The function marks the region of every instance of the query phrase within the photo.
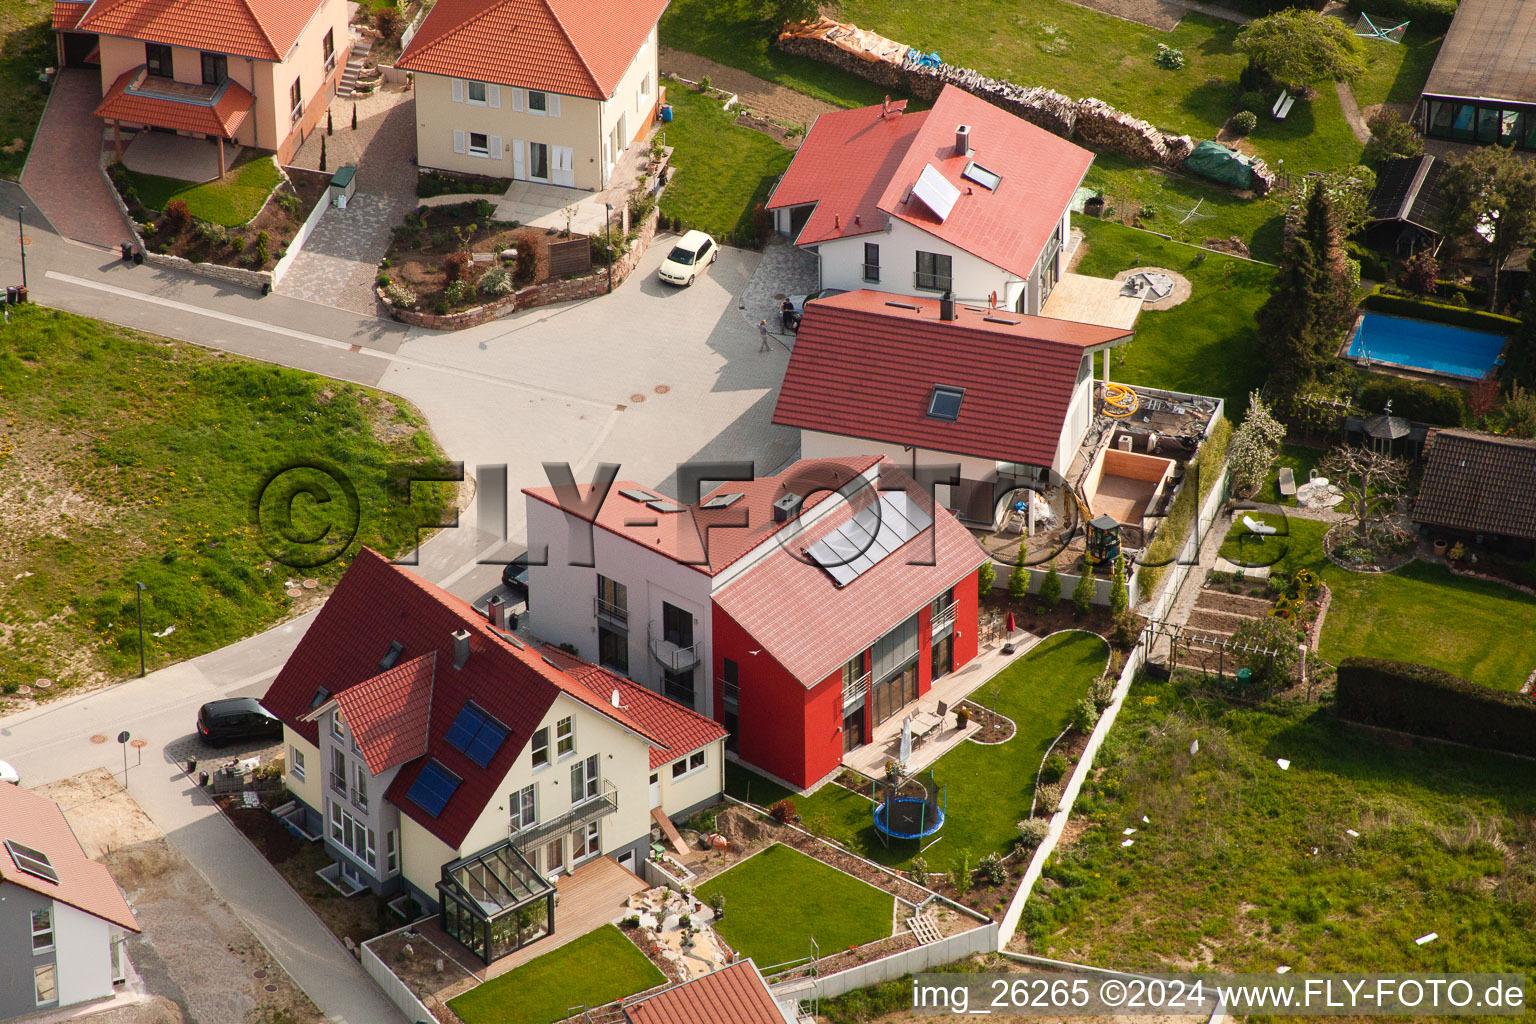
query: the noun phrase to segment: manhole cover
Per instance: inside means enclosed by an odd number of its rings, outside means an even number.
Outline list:
[[[46,678],[36,678],[34,684],[36,688],[43,689],[50,689],[53,685],[53,680]]]
[[[148,745],[147,740],[141,739],[132,739],[129,745],[135,748],[139,748],[140,749]]]
[[[297,598],[302,596],[303,592],[301,589],[295,588],[291,588],[286,591],[287,596],[291,598]]]
[[[264,986],[265,991],[270,992],[276,992],[279,988],[274,984],[268,984]]]
[[[656,394],[660,395],[669,393],[671,387],[664,385],[656,385],[653,390]]]
[[[267,978],[267,972],[263,969],[258,969],[253,972],[253,976],[259,980]]]
[[[315,579],[305,579],[302,583],[302,587],[305,589],[312,590],[317,588],[319,582]]]
[[[90,737],[90,742],[94,744],[101,744],[107,742],[107,737],[102,734],[95,734]]]
[[[636,404],[643,403],[647,397],[643,394],[639,393],[635,393],[630,396],[631,403]]]

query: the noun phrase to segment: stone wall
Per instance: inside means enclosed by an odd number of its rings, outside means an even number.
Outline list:
[[[409,325],[437,330],[460,330],[486,323],[519,305],[517,301],[521,292],[466,310],[440,315],[428,312],[399,309],[389,302],[382,288],[376,287],[374,292],[390,311],[393,318]]]
[[[1040,127],[1098,150],[1113,152],[1138,161],[1170,168],[1180,166],[1196,145],[1190,136],[1170,133],[1094,98],[1075,100],[1048,88],[1022,86],[985,76],[976,70],[948,65],[927,68],[905,58],[899,63],[867,59],[816,36],[781,35],[776,43],[782,50],[827,63],[895,91],[903,91],[926,102],[935,99],[945,85],[954,85]],[[1263,194],[1273,185],[1274,176],[1261,161],[1256,161],[1254,191]]]

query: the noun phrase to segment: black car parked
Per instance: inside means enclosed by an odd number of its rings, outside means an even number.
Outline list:
[[[204,704],[198,713],[197,732],[202,740],[216,747],[235,740],[258,739],[282,739],[283,727],[281,721],[261,706],[255,698],[244,697],[220,700]]]

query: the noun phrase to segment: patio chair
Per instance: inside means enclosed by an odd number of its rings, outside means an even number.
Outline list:
[[[1278,477],[1280,495],[1287,497],[1294,497],[1297,489],[1294,473],[1291,467],[1283,467],[1279,470]]]
[[[946,702],[940,701],[937,706],[937,713],[941,721],[941,729],[942,727],[942,722],[947,716],[949,708]]]

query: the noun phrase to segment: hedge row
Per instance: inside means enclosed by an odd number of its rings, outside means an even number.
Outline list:
[[[1444,32],[1449,26],[1458,6],[1457,0],[1348,0],[1348,9],[1353,14],[1368,13],[1377,25],[1392,24],[1403,21],[1411,21],[1414,27],[1435,33]]]
[[[1536,757],[1536,699],[1514,692],[1487,687],[1427,666],[1368,658],[1348,657],[1338,667],[1336,690],[1337,711],[1345,719],[1494,750]]]
[[[1232,430],[1230,421],[1223,417],[1214,427],[1187,470],[1185,480],[1143,557],[1146,563],[1138,569],[1142,599],[1150,598],[1168,565],[1172,563],[1184,545],[1201,503],[1222,474]],[[1198,488],[1188,485],[1192,479],[1198,480]]]
[[[1447,304],[1386,293],[1378,288],[1364,298],[1359,305],[1362,309],[1373,312],[1407,317],[1461,327],[1471,330],[1507,335],[1518,328],[1520,321],[1516,318]]]
[[[1467,423],[1467,409],[1464,393],[1455,387],[1376,374],[1361,374],[1359,392],[1355,404],[1370,416],[1383,411],[1390,399],[1393,414],[1417,422],[1440,426],[1459,427]]]

